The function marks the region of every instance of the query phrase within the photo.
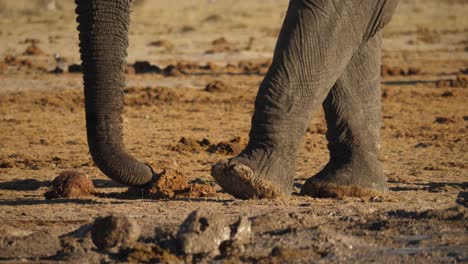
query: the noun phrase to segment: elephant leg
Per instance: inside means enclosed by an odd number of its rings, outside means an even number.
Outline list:
[[[275,50],[272,64],[257,94],[249,141],[246,149],[237,156],[229,160],[223,160],[212,166],[212,174],[223,190],[238,198],[272,198],[287,195],[291,192],[295,170],[295,161],[299,145],[314,111],[324,100],[355,54],[367,40],[371,38],[381,27],[387,10],[394,5],[395,0],[370,0],[358,1],[338,0],[334,1],[324,0],[291,0]]]
[[[379,138],[381,123],[380,63],[381,39],[381,33],[379,32],[365,44],[353,58],[328,95],[323,104],[328,129],[326,134],[330,156],[328,164],[315,176],[307,180],[302,189],[301,194],[319,197],[361,196],[369,193],[367,189],[382,191],[387,191],[386,179],[383,174],[381,164],[378,160]]]

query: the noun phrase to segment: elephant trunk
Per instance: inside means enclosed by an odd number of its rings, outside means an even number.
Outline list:
[[[80,43],[80,49],[84,79],[84,86],[87,134],[89,150],[95,163],[103,173],[115,181],[132,186],[143,186],[151,181],[154,173],[150,166],[137,160],[127,153],[124,148],[122,127],[123,95],[123,89],[125,85],[126,52],[128,45],[128,31],[130,20],[131,0],[75,0]]]

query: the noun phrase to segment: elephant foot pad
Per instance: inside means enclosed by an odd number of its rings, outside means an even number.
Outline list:
[[[282,198],[286,195],[272,182],[255,176],[253,170],[244,164],[232,163],[228,160],[222,160],[215,164],[212,168],[211,174],[222,188],[225,191],[237,198],[244,199],[249,199],[253,198],[266,199]]]

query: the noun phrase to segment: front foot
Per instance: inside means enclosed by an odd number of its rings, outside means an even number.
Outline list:
[[[292,161],[278,157],[274,154],[266,155],[262,155],[262,158],[256,158],[248,157],[241,155],[228,160],[222,160],[212,166],[211,174],[224,191],[240,199],[272,199],[285,197],[289,196],[292,189],[294,173],[294,168],[290,165]]]
[[[316,175],[308,179],[303,186],[300,194],[318,198],[331,198],[354,197],[361,197],[378,196],[388,191],[386,178],[383,174],[382,166],[379,161],[368,163],[362,161],[344,165],[337,165],[330,162]]]

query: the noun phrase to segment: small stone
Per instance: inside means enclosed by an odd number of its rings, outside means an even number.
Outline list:
[[[121,248],[126,248],[131,246],[137,242],[141,234],[141,230],[139,225],[135,220],[123,215],[112,215],[105,217],[98,217],[95,221],[92,227],[91,234],[92,241],[96,245],[99,250],[115,251]]]
[[[90,195],[94,191],[94,187],[93,183],[86,174],[75,171],[63,171],[54,179],[52,183],[51,190],[44,195],[49,199],[62,197],[69,198],[80,197]]]

